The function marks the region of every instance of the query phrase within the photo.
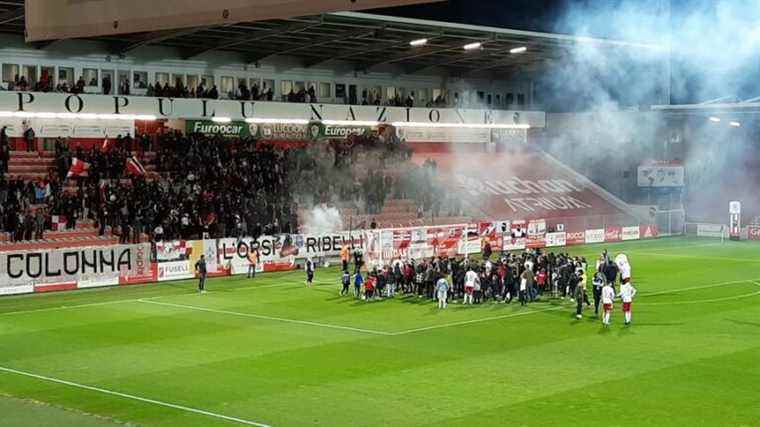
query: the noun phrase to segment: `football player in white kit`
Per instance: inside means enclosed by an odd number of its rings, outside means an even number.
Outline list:
[[[602,289],[602,293],[603,315],[602,320],[604,327],[608,327],[610,323],[610,319],[613,308],[613,304],[615,297],[615,292],[610,282],[606,282]]]
[[[470,268],[469,268],[465,276],[465,291],[464,300],[463,304],[473,304],[473,295],[475,290],[476,282],[479,282],[479,278],[477,273]]]
[[[631,267],[628,259],[625,254],[622,253],[616,256],[615,261],[619,269],[620,273],[621,283],[625,284],[630,282],[631,278]]]
[[[625,321],[625,325],[630,325],[632,318],[631,306],[637,291],[629,281],[627,281],[621,286],[619,295],[622,301],[624,315]]]

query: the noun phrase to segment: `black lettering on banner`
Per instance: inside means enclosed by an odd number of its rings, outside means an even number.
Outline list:
[[[87,266],[91,267],[93,273],[97,273],[97,251],[92,250],[90,251],[83,250],[81,253],[81,274],[87,274]],[[88,261],[88,251],[91,257]]]
[[[241,241],[237,246],[236,250],[239,258],[246,258],[248,253],[250,252],[250,248],[248,243]]]
[[[262,255],[266,256],[270,256],[274,255],[275,247],[275,242],[272,240],[267,239],[261,241],[260,244],[262,248]]]
[[[356,120],[356,116],[354,111],[352,107],[350,105],[348,109],[346,120]]]
[[[307,237],[306,240],[306,250],[307,254],[310,253],[314,253],[318,252],[317,243],[317,239],[313,237]]]
[[[61,276],[61,271],[59,267],[56,271],[51,271],[50,268],[52,263],[51,263],[50,259],[51,253],[46,251],[45,256],[45,275],[46,277],[50,277]]]
[[[255,102],[248,102],[242,101],[240,102],[241,106],[241,114],[243,118],[250,118],[254,115],[255,109]],[[251,109],[250,115],[246,113],[246,104],[250,105]]]
[[[387,111],[387,107],[377,107],[376,109],[379,113],[377,117],[377,121],[380,122],[385,122],[387,119],[386,115]]]
[[[493,115],[492,111],[488,110],[484,111],[484,124],[492,124],[493,122]]]
[[[228,261],[233,259],[233,257],[227,253],[228,247],[226,243],[222,243],[220,249],[222,256],[225,261]]]
[[[68,112],[73,113],[80,113],[84,108],[84,100],[78,95],[67,95],[64,105]],[[76,108],[72,108],[72,100],[76,100]]]
[[[406,108],[406,120],[407,122],[411,122],[411,108]]]
[[[464,123],[466,122],[464,117],[460,109],[455,109],[455,112],[460,121],[460,123]]]
[[[116,269],[116,271],[120,271],[123,269],[126,271],[130,271],[132,263],[132,253],[131,248],[124,248],[120,254],[119,253]]]
[[[114,268],[114,259],[115,255],[113,250],[110,251],[104,250],[100,251],[92,251],[95,253],[99,253],[99,272],[104,272],[109,271],[105,268],[109,266],[112,272]]]
[[[63,257],[64,273],[69,276],[78,274],[79,270],[80,259],[77,252],[64,252]],[[73,258],[73,263],[69,260]]]
[[[164,116],[168,116],[173,115],[174,111],[174,100],[173,98],[169,98],[169,105],[170,109],[167,113],[164,109],[164,104],[165,98],[159,98],[157,99],[158,105],[158,107],[160,115]]]
[[[24,254],[9,254],[6,258],[6,270],[10,278],[15,279],[22,277],[24,274],[23,262],[24,262]],[[12,266],[15,264],[12,260],[17,259],[21,262],[17,263],[21,265],[20,269],[15,272],[12,270]]]
[[[331,250],[336,251],[340,250],[342,248],[341,241],[342,240],[341,236],[336,235],[332,236],[331,241],[332,245]]]
[[[24,108],[25,105],[33,103],[35,99],[34,95],[32,93],[24,92],[19,92],[18,94],[17,92],[18,100],[18,111],[25,111]]]
[[[204,100],[206,99],[202,100],[201,99],[202,107],[202,117],[208,117],[208,100]],[[215,110],[211,112],[210,117],[214,117],[215,115]]]
[[[326,252],[330,251],[331,244],[332,240],[329,236],[324,236],[320,239],[321,241],[321,252]]]
[[[441,116],[440,111],[436,109],[430,110],[429,117],[430,122],[432,122],[436,123],[440,122]]]
[[[120,109],[128,106],[129,104],[129,99],[125,97],[115,96],[114,97],[114,114],[121,114]],[[122,101],[121,103],[119,102]]]
[[[26,257],[26,273],[28,277],[32,278],[36,278],[42,275],[42,253],[29,253]],[[32,262],[36,259],[36,265]]]
[[[311,120],[322,120],[323,116],[322,115],[323,105],[321,104],[319,105],[319,109],[318,111],[314,104],[310,104],[311,116]]]

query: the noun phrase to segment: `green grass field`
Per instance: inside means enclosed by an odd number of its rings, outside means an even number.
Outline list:
[[[618,302],[611,327],[605,330],[593,316],[576,321],[570,302],[539,302],[523,308],[517,304],[453,305],[441,312],[433,304],[414,297],[368,303],[338,296],[338,271],[334,268],[317,270],[317,287],[305,290],[302,272],[261,275],[252,281],[239,277],[209,280],[207,295],[196,294],[194,281],[0,299],[0,426],[107,426],[124,424],[154,426],[268,425],[464,425],[632,425],[760,425],[760,244],[674,238],[658,240],[568,248],[568,252],[593,258],[604,248],[629,255],[639,296],[634,304],[634,324],[625,329]]]

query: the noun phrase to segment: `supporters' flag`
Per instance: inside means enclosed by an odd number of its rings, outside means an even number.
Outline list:
[[[133,156],[126,160],[126,172],[128,175],[143,176],[146,174],[146,170],[138,160]]]
[[[106,136],[102,145],[102,151],[104,152],[108,152],[113,146],[113,141],[111,140]]]
[[[51,218],[51,227],[53,231],[63,231],[66,227],[67,222],[67,218],[65,216],[59,215],[53,215]]]
[[[90,168],[90,164],[86,162],[80,160],[74,157],[72,160],[71,166],[68,172],[67,178],[76,177],[86,177],[89,175],[88,172]]]

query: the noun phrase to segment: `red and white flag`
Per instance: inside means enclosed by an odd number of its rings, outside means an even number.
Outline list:
[[[104,152],[108,152],[111,148],[113,145],[113,141],[109,140],[110,139],[106,136],[102,145],[102,146],[101,150]]]
[[[67,178],[76,177],[85,177],[89,176],[90,163],[85,162],[80,160],[74,157],[72,160],[71,166],[68,172]]]
[[[131,175],[139,176],[143,176],[146,174],[146,170],[138,160],[133,156],[128,158],[126,162],[126,174]]]
[[[59,215],[53,215],[51,218],[51,227],[53,231],[63,231],[66,227],[67,222],[67,218],[65,216]]]

